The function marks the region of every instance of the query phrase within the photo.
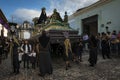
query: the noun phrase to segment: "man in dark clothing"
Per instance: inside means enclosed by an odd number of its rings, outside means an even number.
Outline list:
[[[2,61],[3,47],[2,40],[0,37],[0,65]]]
[[[82,62],[82,58],[83,48],[82,38],[80,38],[76,48],[77,52],[78,61],[79,59],[81,63]]]
[[[26,68],[26,64],[28,69],[29,67],[30,59],[29,55],[32,50],[31,44],[29,44],[27,40],[25,40],[25,44],[22,45],[22,51],[24,52],[23,56],[24,68]]]
[[[91,35],[90,39],[89,40],[89,50],[90,48],[89,53],[89,60],[88,60],[90,64],[90,66],[94,67],[93,66],[97,63],[97,42],[98,42],[96,38],[94,37],[96,36]]]
[[[105,39],[102,39],[101,44],[102,50],[102,54],[104,60],[107,56],[108,59],[110,59],[110,41],[108,37],[106,35]]]
[[[9,43],[7,39],[5,39],[4,46],[4,50],[5,58],[8,58],[9,48]]]
[[[40,48],[39,57],[39,68],[40,74],[38,75],[43,77],[46,73],[51,74],[53,73],[51,72],[53,72],[51,58],[50,53],[49,49],[50,51],[50,42],[49,44],[50,39],[46,34],[46,32],[44,31],[42,31],[42,34],[39,38],[39,50]]]
[[[18,55],[18,50],[19,44],[17,40],[17,39],[14,38],[13,41],[13,45],[12,50],[13,48],[12,59],[13,69],[13,73],[18,74],[19,74],[19,69],[20,67]]]

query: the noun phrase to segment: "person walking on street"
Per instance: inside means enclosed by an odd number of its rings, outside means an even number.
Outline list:
[[[94,67],[97,62],[97,38],[96,40],[95,36],[91,35],[89,41],[89,50],[90,48],[89,53],[89,57],[88,61],[89,61],[91,67]]]
[[[40,76],[44,77],[46,73],[47,74],[52,74],[53,70],[51,58],[50,53],[50,37],[46,35],[46,30],[45,32],[43,29],[42,34],[39,38],[39,76]]]
[[[32,51],[29,56],[30,56],[30,61],[32,65],[32,68],[35,69],[36,65],[36,53],[33,49]]]
[[[32,49],[32,47],[30,43],[29,44],[28,40],[25,40],[25,42],[21,49],[22,49],[23,53],[24,51],[23,58],[24,68],[28,67],[26,68],[29,69],[30,58],[29,55]]]
[[[19,70],[20,66],[19,61],[18,49],[19,45],[18,41],[15,36],[14,38],[13,36],[13,39],[12,44],[13,42],[12,48],[12,52],[13,50],[12,55],[12,59],[13,69],[13,73],[17,74],[15,75],[19,74]]]
[[[66,38],[64,42],[65,48],[65,53],[66,59],[65,57],[66,65],[66,70],[68,70],[68,67],[71,67],[70,62],[71,59],[72,61],[72,50],[70,40],[69,38]]]

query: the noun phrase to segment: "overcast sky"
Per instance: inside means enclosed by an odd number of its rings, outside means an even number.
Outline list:
[[[54,8],[55,10],[55,7],[60,14],[62,15],[60,16],[63,16],[65,11],[69,12],[68,13],[68,15],[71,15],[72,14],[77,10],[81,8],[92,4],[100,0],[0,0],[0,7],[5,15],[7,17],[8,21],[12,21],[12,15],[13,17],[13,21],[16,22],[20,22],[26,20],[30,21],[31,22],[34,17],[39,17],[41,12],[41,8],[44,7],[46,7],[47,16],[50,16],[52,13]]]

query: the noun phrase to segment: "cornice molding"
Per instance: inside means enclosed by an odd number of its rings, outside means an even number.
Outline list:
[[[70,20],[77,16],[82,14],[91,10],[93,10],[104,5],[109,3],[113,1],[114,0],[101,0],[89,6],[84,8],[81,10],[76,12],[69,16],[69,20]]]

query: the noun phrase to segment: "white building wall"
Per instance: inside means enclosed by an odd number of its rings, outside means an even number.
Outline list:
[[[120,7],[119,9],[120,5],[120,0],[113,0],[112,2],[101,7],[101,14],[102,18],[101,23],[102,24],[106,25],[102,28],[105,30],[105,27],[108,26],[109,27],[109,31],[113,32],[112,31],[114,30],[119,31],[120,29],[120,19],[119,21],[120,17]],[[107,24],[107,22],[111,22],[111,24]]]
[[[76,17],[76,18],[68,22],[71,23],[70,26],[71,27],[75,30],[79,30],[78,31],[82,28],[80,27],[79,27],[81,23],[80,22],[79,17]],[[78,20],[78,21],[77,22],[77,20]]]
[[[112,32],[113,30],[120,31],[120,19],[119,21],[120,17],[120,7],[119,9],[120,5],[120,0],[114,0],[111,2],[106,4],[99,7],[96,7],[95,9],[88,11],[85,13],[79,15],[70,20],[69,21],[71,27],[75,29],[79,29],[80,35],[82,32],[82,21],[81,23],[82,19],[83,19],[97,14],[98,16],[98,32],[102,33],[100,32],[106,32],[106,26],[110,27],[109,28],[108,30]],[[111,22],[111,24],[107,24],[107,22]],[[103,23],[104,26],[103,27],[101,26]]]
[[[4,27],[4,33],[3,33],[6,38],[7,36],[8,30]],[[4,25],[0,24],[0,37],[1,35],[1,31],[3,26]]]

